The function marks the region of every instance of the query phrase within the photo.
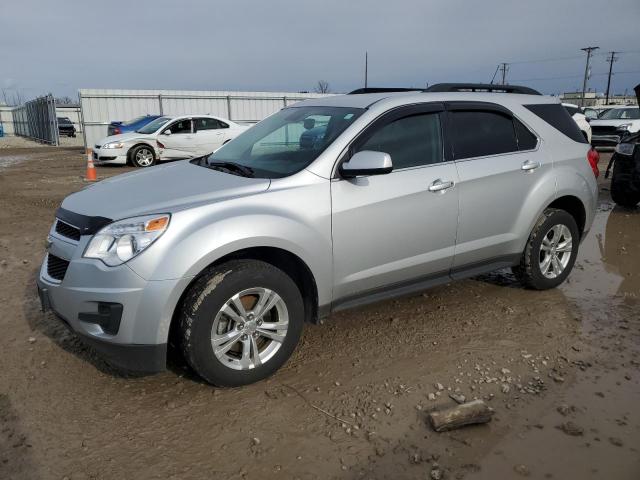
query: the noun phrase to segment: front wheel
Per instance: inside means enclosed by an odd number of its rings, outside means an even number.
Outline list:
[[[135,147],[131,153],[131,160],[132,164],[136,167],[142,168],[149,167],[155,164],[156,160],[154,151],[150,146],[144,145],[140,145]]]
[[[567,278],[573,267],[577,256],[580,234],[574,217],[564,210],[550,209],[545,210],[536,223],[530,235],[519,265],[513,268],[514,274],[526,287],[539,290],[543,290],[553,288],[559,285]]]
[[[293,352],[301,334],[304,315],[303,301],[299,290],[290,277],[276,267],[264,262],[253,260],[234,260],[212,268],[199,278],[190,289],[182,305],[179,321],[181,349],[188,364],[206,381],[217,386],[239,386],[262,380],[270,375],[283,365]]]

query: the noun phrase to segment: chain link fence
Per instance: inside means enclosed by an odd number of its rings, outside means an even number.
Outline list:
[[[55,100],[53,96],[50,94],[45,96],[39,97],[13,109],[12,113],[14,130],[15,135],[22,136],[40,142],[55,146],[59,146],[59,136]]]

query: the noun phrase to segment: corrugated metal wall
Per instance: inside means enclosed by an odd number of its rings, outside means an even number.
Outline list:
[[[154,90],[127,90],[81,89],[79,95],[83,128],[85,132],[85,146],[91,146],[107,135],[107,125],[112,121],[126,121],[147,114],[179,115],[194,114],[210,114],[226,118],[241,123],[255,123],[284,107],[305,99],[322,97],[327,95],[311,93],[271,92],[198,91]]]

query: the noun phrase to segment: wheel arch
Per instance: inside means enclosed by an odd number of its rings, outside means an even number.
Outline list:
[[[132,157],[133,151],[137,148],[141,146],[144,146],[150,148],[153,154],[156,161],[160,160],[159,159],[159,156],[154,146],[147,142],[143,141],[138,141],[129,148],[127,152],[127,163],[131,164],[132,162]]]
[[[184,300],[194,283],[209,270],[230,260],[246,259],[262,261],[280,269],[288,275],[301,290],[305,314],[304,323],[319,323],[319,309],[318,290],[316,280],[310,268],[299,256],[285,249],[269,246],[259,246],[240,249],[222,256],[208,265],[197,274],[186,287],[182,293],[174,309],[169,330],[169,339],[171,344],[176,337],[179,322],[177,318]]]
[[[555,199],[545,208],[554,208],[566,211],[568,213],[576,220],[581,237],[584,235],[586,223],[586,209],[584,204],[580,198],[572,195],[565,195]]]

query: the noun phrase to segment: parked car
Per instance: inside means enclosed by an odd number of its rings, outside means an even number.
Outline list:
[[[590,121],[583,112],[577,105],[566,103],[562,103],[564,107],[571,116],[578,126],[583,135],[589,144],[591,142],[592,132],[590,124]]]
[[[212,152],[244,131],[249,128],[224,119],[208,115],[188,115],[173,117],[164,116],[157,118],[134,132],[106,137],[94,145],[93,158],[97,163],[124,164],[129,163],[137,167],[149,167],[159,161],[192,158],[204,155]]]
[[[72,137],[76,137],[76,131],[75,127],[72,122],[68,117],[57,117],[58,129],[59,135],[62,136],[62,135]]]
[[[636,106],[614,106],[598,119],[591,122],[592,134],[592,142],[594,146],[608,146],[615,147],[621,140],[626,135],[640,131],[640,108]]]
[[[611,196],[615,203],[627,208],[632,208],[640,203],[640,132],[636,132],[623,137],[622,141],[618,144],[607,168],[606,176],[607,178],[613,165],[613,173],[611,183]],[[634,88],[640,104],[640,84]]]
[[[284,364],[298,343],[304,322],[315,322],[333,312],[417,292],[429,287],[510,266],[526,288],[545,290],[563,283],[573,268],[580,242],[592,225],[597,203],[596,166],[587,159],[590,148],[574,121],[557,100],[521,86],[440,84],[423,91],[350,94],[303,101],[276,112],[212,154],[157,167],[144,174],[128,174],[107,179],[67,197],[57,211],[38,281],[40,301],[111,362],[129,370],[154,371],[164,370],[168,342],[176,346],[199,376],[214,385],[237,386],[264,379]],[[312,120],[327,125],[322,138],[307,149],[300,140]],[[459,92],[482,87],[486,92]]]
[[[126,122],[116,121],[112,121],[108,126],[107,131],[107,135],[111,136],[131,132],[133,132],[143,127],[152,121],[160,117],[162,115],[143,115],[145,116],[140,116]]]

